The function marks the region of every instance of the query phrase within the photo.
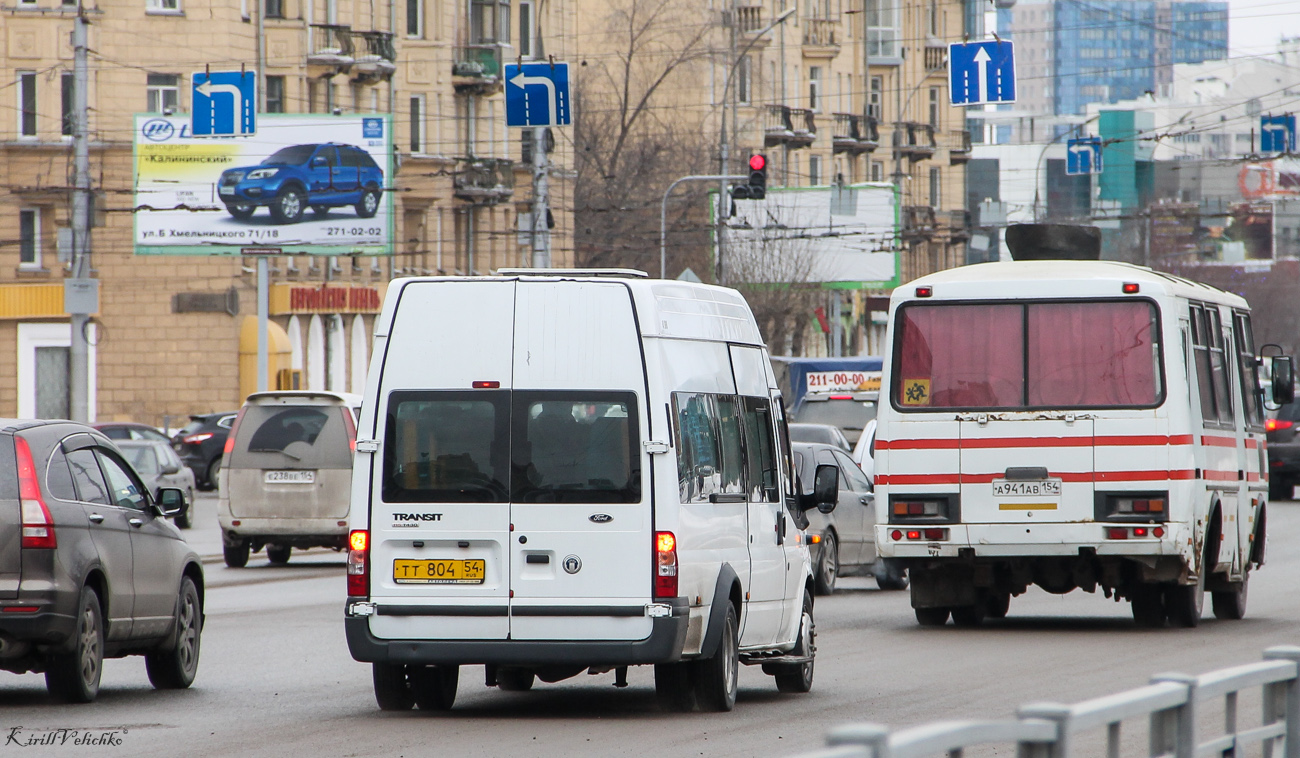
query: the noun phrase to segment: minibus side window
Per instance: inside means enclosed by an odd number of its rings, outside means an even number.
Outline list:
[[[673,393],[676,424],[680,503],[707,502],[710,495],[720,491],[720,457],[718,447],[718,434],[713,397],[706,394],[684,393]]]
[[[786,473],[784,494],[788,497],[793,497],[795,493],[794,485],[799,465],[792,460],[792,452],[789,437],[786,412],[783,398],[778,396],[775,409],[777,413],[776,424],[778,435],[779,454]]]
[[[743,397],[746,450],[746,486],[751,501],[762,502],[779,502],[778,471],[769,403],[767,398]]]
[[[1191,309],[1193,340],[1193,351],[1195,355],[1196,370],[1199,389],[1202,418],[1205,424],[1214,424],[1218,418],[1209,352],[1210,346],[1205,310],[1199,305],[1193,305]]]
[[[1214,382],[1215,400],[1220,424],[1231,426],[1235,424],[1232,404],[1227,354],[1225,350],[1222,326],[1217,306],[1207,306],[1207,332],[1210,344],[1210,361]]]
[[[1234,313],[1236,328],[1236,346],[1239,358],[1240,386],[1243,406],[1247,428],[1258,431],[1262,430],[1264,422],[1258,395],[1259,389],[1258,368],[1255,361],[1253,335],[1250,316],[1244,313]]]
[[[744,494],[744,461],[742,449],[743,441],[739,404],[736,396],[720,395],[715,397],[715,406],[717,410],[720,433],[721,461],[721,494]]]

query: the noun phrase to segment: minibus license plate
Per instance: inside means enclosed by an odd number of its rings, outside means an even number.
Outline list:
[[[268,484],[313,484],[315,479],[315,471],[309,470],[281,470],[279,471],[266,471],[264,475],[264,482]]]
[[[443,559],[419,560],[397,559],[394,563],[394,571],[393,578],[395,583],[432,584],[480,584],[484,582],[485,572],[485,559]]]
[[[1061,479],[1051,480],[1019,481],[996,480],[992,482],[994,497],[1011,496],[1061,496]]]

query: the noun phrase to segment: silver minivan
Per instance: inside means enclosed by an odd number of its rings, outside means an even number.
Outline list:
[[[225,562],[230,567],[245,567],[251,554],[265,547],[267,559],[274,564],[286,564],[293,548],[329,547],[342,550],[347,542],[352,464],[361,399],[358,395],[320,391],[279,391],[250,394],[227,439],[220,479],[218,518],[222,530]]]

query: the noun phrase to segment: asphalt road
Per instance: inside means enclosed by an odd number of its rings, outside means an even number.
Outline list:
[[[1077,592],[1059,598],[1037,591],[1013,600],[1008,618],[977,629],[921,629],[913,619],[906,592],[881,592],[870,579],[844,578],[835,596],[817,599],[818,660],[815,687],[809,696],[778,695],[772,680],[755,668],[742,668],[739,701],[732,714],[670,714],[656,709],[650,668],[632,668],[629,688],[615,689],[612,673],[538,685],[529,693],[505,693],[482,686],[483,667],[464,667],[456,708],[448,713],[380,713],[374,702],[368,666],[352,661],[342,633],[343,558],[327,550],[295,555],[287,567],[272,567],[259,554],[241,571],[221,564],[212,497],[203,497],[190,541],[207,557],[207,614],[198,679],[192,689],[173,693],[151,690],[141,658],[108,661],[98,702],[83,706],[55,705],[47,699],[41,675],[0,674],[0,755],[239,756],[553,756],[791,756],[820,747],[831,726],[868,720],[899,727],[942,718],[1007,718],[1019,704],[1037,700],[1073,702],[1145,684],[1154,672],[1196,672],[1258,660],[1265,646],[1300,643],[1300,605],[1293,600],[1300,571],[1300,503],[1275,503],[1270,506],[1268,564],[1252,578],[1247,620],[1232,623],[1207,618],[1198,629],[1139,629],[1133,624],[1128,605]],[[60,729],[80,730],[61,744],[20,744]],[[75,738],[113,733],[113,745],[74,745]]]

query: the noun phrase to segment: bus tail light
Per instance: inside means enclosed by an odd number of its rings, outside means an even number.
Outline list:
[[[368,573],[369,555],[369,536],[367,530],[352,530],[349,535],[349,549],[347,565],[347,589],[349,597],[368,597],[369,591]]]
[[[52,516],[42,497],[38,481],[34,460],[27,441],[15,435],[14,439],[19,489],[21,520],[21,548],[50,549],[58,547]]]
[[[655,558],[654,595],[656,599],[678,597],[678,562],[675,535],[671,532],[655,532]]]

